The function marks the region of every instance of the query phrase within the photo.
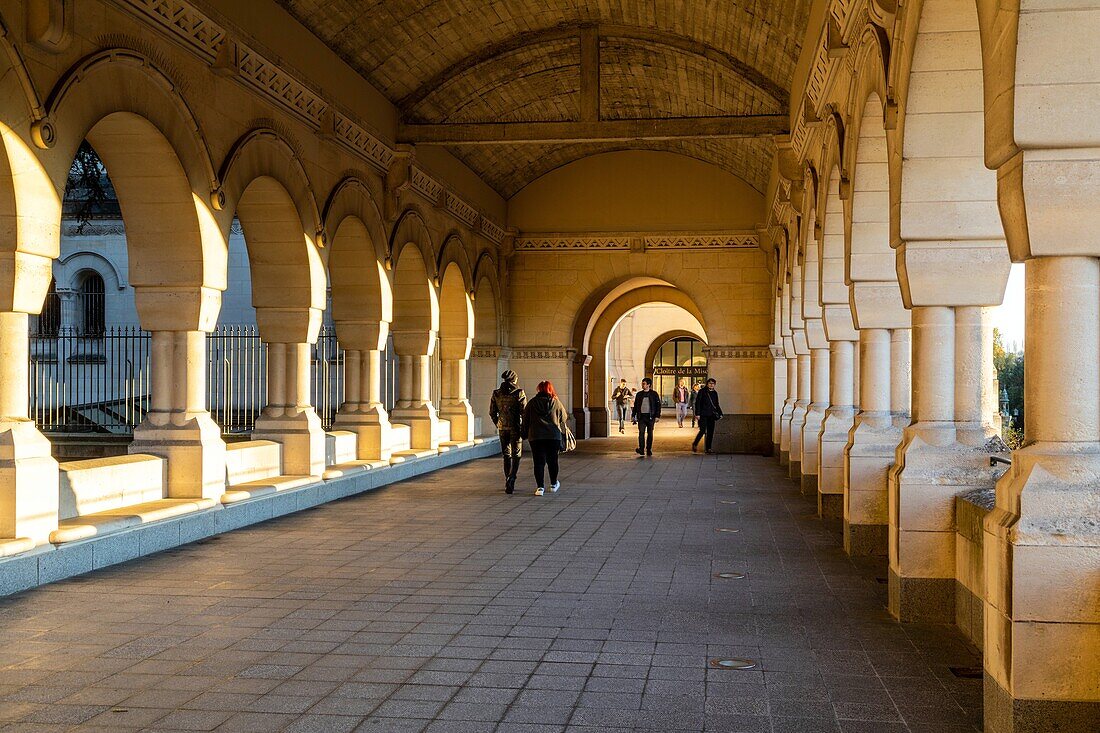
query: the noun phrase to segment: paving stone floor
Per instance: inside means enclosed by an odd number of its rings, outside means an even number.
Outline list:
[[[884,562],[855,564],[843,554],[838,535],[813,516],[814,508],[772,459],[659,452],[685,441],[667,428],[658,434],[658,456],[640,460],[630,450],[629,437],[590,443],[563,459],[563,490],[540,499],[530,496],[526,457],[522,495],[506,496],[498,487],[498,463],[487,459],[0,601],[0,730],[7,731],[414,731],[540,733],[647,730],[794,733],[950,733],[979,730],[982,680],[956,677],[948,668],[981,664],[953,627],[893,624],[885,611]],[[731,657],[758,659],[756,672],[708,669],[708,660]],[[745,572],[744,580],[717,579],[715,573]]]

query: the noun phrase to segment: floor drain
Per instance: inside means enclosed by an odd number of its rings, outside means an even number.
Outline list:
[[[720,502],[721,504],[730,505],[736,505],[738,502],[735,500],[721,500]]]
[[[729,533],[733,533],[740,532],[740,529],[736,528],[716,528],[716,532]]]
[[[714,578],[725,579],[742,579],[746,577],[744,573],[732,572],[724,572],[715,574]]]
[[[717,669],[738,670],[749,670],[756,669],[758,665],[756,661],[745,659],[733,658],[735,659],[711,659],[710,666]]]
[[[983,679],[983,667],[949,667],[950,672],[957,678],[970,679]]]
[[[876,583],[881,584],[888,584],[888,579],[884,577],[876,577],[875,579]]]

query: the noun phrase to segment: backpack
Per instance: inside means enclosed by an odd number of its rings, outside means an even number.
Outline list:
[[[494,392],[498,414],[497,430],[518,430],[521,422],[521,409],[519,397],[523,392],[517,388],[508,393],[499,389]]]

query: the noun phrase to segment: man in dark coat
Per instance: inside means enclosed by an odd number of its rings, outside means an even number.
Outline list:
[[[637,424],[639,429],[639,446],[635,451],[640,455],[652,455],[653,432],[655,424],[660,419],[661,409],[661,399],[659,394],[652,389],[652,382],[648,377],[642,380],[642,389],[636,393],[632,413],[632,422]]]
[[[493,392],[490,403],[489,414],[498,431],[503,458],[503,466],[506,483],[505,490],[509,495],[513,493],[522,453],[523,430],[522,419],[527,400],[524,391],[518,387],[518,375],[514,370],[507,370],[502,375],[502,383],[498,389]]]
[[[710,378],[704,387],[700,388],[695,397],[695,413],[698,419],[699,431],[692,444],[692,451],[696,452],[701,439],[705,438],[704,449],[707,454],[713,453],[712,447],[716,421],[722,417],[722,412],[716,387],[716,382],[715,378]]]

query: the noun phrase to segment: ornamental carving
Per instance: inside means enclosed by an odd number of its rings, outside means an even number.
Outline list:
[[[411,170],[409,182],[413,191],[434,205],[439,203],[444,191],[444,186],[432,176],[422,169],[414,166]]]
[[[487,239],[499,245],[504,239],[506,235],[506,230],[493,222],[487,218],[482,217],[481,222],[481,232]]]
[[[347,115],[339,111],[313,87],[247,45],[230,39],[227,30],[184,0],[114,0],[117,4],[164,32],[174,41],[207,63],[215,66],[218,73],[235,76],[244,84],[313,127],[317,131],[359,156],[384,175],[397,154],[385,142]],[[481,214],[455,194],[447,194],[458,202],[451,213],[471,226]],[[422,181],[424,189],[413,188],[422,195],[435,190],[434,196],[426,196],[435,204],[443,197],[444,185],[422,172],[432,182]],[[499,243],[503,238],[503,229],[492,223],[490,232],[501,231],[501,236],[492,240]]]
[[[462,199],[448,191],[445,196],[445,209],[459,220],[471,227],[476,227],[477,222],[480,215],[476,209],[465,203]]]
[[[475,359],[499,359],[503,354],[504,348],[500,346],[474,346],[471,351],[470,358]]]
[[[730,232],[726,233],[700,234],[675,234],[644,237],[645,249],[723,249],[754,248],[758,246],[758,235],[754,232]]]
[[[630,250],[630,237],[564,237],[517,238],[514,249],[531,251],[546,250]]]
[[[709,359],[729,359],[752,360],[770,360],[774,358],[772,348],[768,346],[708,346],[703,348]]]
[[[518,348],[511,351],[510,358],[516,360],[572,360],[574,351],[570,349],[556,348]]]

